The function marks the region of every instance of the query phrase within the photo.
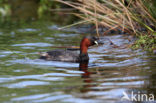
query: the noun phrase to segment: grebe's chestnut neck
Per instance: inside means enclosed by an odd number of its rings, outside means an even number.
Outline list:
[[[96,44],[98,45],[98,44],[97,40],[99,39],[93,36],[86,36],[88,37],[84,37],[81,41],[80,46],[80,54],[87,54],[88,47]]]

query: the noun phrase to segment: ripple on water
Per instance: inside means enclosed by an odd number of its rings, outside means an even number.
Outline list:
[[[103,39],[104,45],[96,46],[93,47],[88,50],[90,58],[88,69],[89,70],[79,71],[79,64],[77,63],[60,62],[54,61],[48,61],[37,59],[31,59],[32,54],[36,55],[40,49],[35,50],[35,47],[39,47],[46,48],[52,46],[52,44],[39,42],[35,43],[27,43],[13,44],[12,46],[15,48],[21,47],[22,52],[15,52],[21,55],[28,54],[28,57],[24,59],[19,59],[17,55],[14,59],[11,55],[6,61],[1,61],[4,63],[7,69],[2,69],[1,73],[6,74],[5,76],[1,75],[0,80],[1,85],[7,93],[0,94],[4,97],[7,97],[4,95],[9,95],[7,98],[11,98],[11,102],[42,102],[40,103],[47,102],[57,102],[55,101],[61,102],[86,103],[90,103],[94,102],[101,103],[105,102],[106,103],[113,103],[121,100],[119,99],[123,96],[123,92],[127,91],[131,89],[141,89],[145,86],[148,86],[146,82],[147,80],[150,85],[150,79],[152,74],[152,70],[148,63],[146,59],[144,59],[146,56],[145,52],[139,51],[133,51],[129,49],[114,48],[107,39],[108,38],[115,44],[120,46],[129,42],[123,38],[122,34],[117,36],[107,36]],[[61,39],[61,41],[65,40],[64,37],[68,37],[73,35],[72,33],[68,35],[68,34],[63,33],[59,35],[58,34],[58,38],[48,37],[43,38],[47,41],[57,39]],[[12,91],[14,87],[18,91],[15,96],[10,96],[10,93],[8,90]],[[14,52],[6,51],[1,51],[0,56],[12,54]],[[29,91],[33,91],[34,95],[32,92],[24,94],[24,92],[20,93],[18,92],[23,90]],[[26,53],[29,52],[25,49],[29,49],[35,51],[37,52],[30,53]],[[52,29],[59,28],[57,27],[52,27]],[[10,66],[16,65],[15,68]],[[148,74],[149,70],[151,74]],[[64,44],[59,43],[63,46]],[[12,68],[7,68],[7,67],[11,67]]]
[[[4,57],[8,56],[12,54],[20,54],[24,52],[18,51],[1,51],[0,53],[0,57]]]
[[[26,99],[26,101],[38,103],[49,102],[60,100],[64,101],[63,100],[63,99],[72,98],[72,95],[65,94],[61,92],[52,92],[54,93],[43,94],[39,94],[35,95],[25,96],[14,98],[13,97],[12,101],[25,101]]]
[[[10,78],[0,77],[0,83],[10,82],[11,81],[16,80],[14,78]]]
[[[11,46],[24,46],[22,47],[26,46],[30,46],[31,48],[31,46],[40,47],[47,47],[52,46],[52,44],[46,43],[26,43],[22,44],[14,44]]]
[[[14,83],[4,84],[3,87],[12,88],[24,88],[30,86],[34,86],[45,85],[49,85],[49,82],[41,81],[20,81],[22,82]]]
[[[47,73],[35,75],[29,75],[15,76],[1,77],[0,79],[0,83],[5,83],[5,85],[2,85],[9,88],[17,88],[15,87],[19,88],[18,87],[20,88],[29,86],[40,85],[48,85],[48,81],[58,81],[60,82],[64,80],[64,77],[73,77],[80,76],[80,71],[79,73],[77,72],[71,73],[72,72],[68,73]],[[16,83],[14,83],[6,84],[8,83],[11,81]],[[20,80],[22,80],[22,82],[17,82]],[[34,81],[27,81],[29,80],[36,80]]]
[[[61,37],[65,38],[65,37],[69,38],[70,37],[75,37],[79,35],[80,34],[62,34],[58,33],[60,34],[55,34],[55,36]]]
[[[38,31],[38,29],[28,28],[24,29],[18,29],[18,31],[23,33],[24,32],[34,32]]]
[[[77,63],[72,63],[66,62],[52,61],[48,61],[37,59],[33,60],[28,58],[29,59],[21,59],[11,60],[7,61],[13,64],[19,63],[22,64],[28,64],[41,66],[45,66],[60,67],[64,67],[67,68],[65,67],[69,68],[73,67],[77,67],[80,65]]]

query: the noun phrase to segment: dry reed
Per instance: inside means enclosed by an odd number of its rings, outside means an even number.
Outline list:
[[[73,3],[72,1],[56,0],[57,1],[63,3],[72,7],[80,11],[80,13],[72,13],[79,17],[83,19],[84,20],[76,24],[87,22],[93,23],[95,24],[98,36],[99,36],[98,29],[99,26],[101,26],[109,28],[109,30],[118,29],[120,28],[122,31],[127,32],[127,31],[131,33],[141,33],[140,29],[143,27],[151,31],[153,31],[150,27],[149,25],[154,25],[156,24],[156,20],[152,17],[146,6],[144,4],[144,0],[129,0],[128,4],[126,4],[125,0],[100,0],[100,2],[96,0],[75,0]],[[72,25],[74,25],[73,23]]]

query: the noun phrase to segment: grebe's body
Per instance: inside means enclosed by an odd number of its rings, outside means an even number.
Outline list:
[[[45,52],[47,53],[42,53],[40,57],[40,59],[50,60],[52,61],[56,61],[71,62],[77,62],[88,61],[89,59],[88,52],[87,54],[88,47],[94,45],[94,44],[98,44],[97,40],[96,42],[97,38],[95,37],[84,37],[81,42],[80,45],[80,53],[76,53],[75,51],[67,50],[62,50],[58,49],[51,51]]]

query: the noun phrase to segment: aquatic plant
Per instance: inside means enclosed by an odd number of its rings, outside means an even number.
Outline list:
[[[155,32],[154,34],[150,33],[147,35],[143,34],[138,36],[138,40],[136,40],[133,46],[132,47],[132,48],[137,49],[141,47],[142,48],[145,50],[151,51],[152,52],[153,50],[153,53],[156,48],[156,38],[155,34],[156,36]]]
[[[56,5],[56,2],[49,0],[40,0],[38,10],[38,15],[40,19],[41,17],[45,16],[46,13],[46,17],[50,12],[49,12],[51,8],[52,7],[57,8],[58,5]]]
[[[6,0],[0,0],[0,22],[3,22],[7,19],[9,19],[5,17],[9,17],[7,16],[11,15],[11,12],[9,4],[6,3],[4,3],[8,1]]]

